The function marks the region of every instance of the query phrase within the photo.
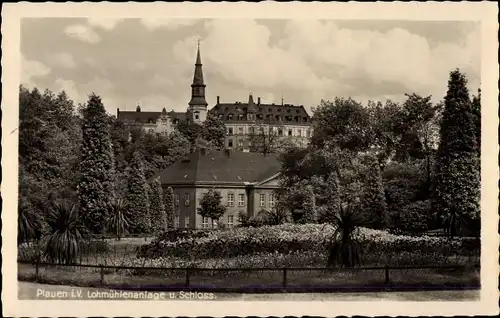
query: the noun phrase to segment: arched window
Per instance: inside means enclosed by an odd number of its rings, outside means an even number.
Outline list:
[[[198,120],[199,120],[199,111],[195,111],[194,114],[195,119]]]

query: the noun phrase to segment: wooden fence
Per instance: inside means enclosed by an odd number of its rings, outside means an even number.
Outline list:
[[[233,292],[321,292],[352,291],[424,290],[475,289],[480,289],[479,278],[460,283],[442,281],[435,283],[401,283],[401,274],[398,282],[393,282],[390,275],[397,271],[437,271],[446,277],[447,273],[459,273],[456,277],[460,277],[460,273],[479,273],[480,264],[467,265],[419,266],[391,266],[340,268],[313,267],[251,268],[181,268],[116,266],[73,264],[62,264],[22,261],[18,261],[19,265],[34,267],[34,275],[29,280],[40,281],[40,268],[63,268],[71,267],[90,270],[100,277],[95,283],[82,285],[97,287],[124,289],[151,290],[161,290],[178,291],[183,290]],[[322,283],[322,275],[348,273],[371,272],[363,277],[376,277],[373,273],[378,271],[382,274],[380,282],[362,283],[358,282],[334,284]],[[120,283],[106,282],[106,275],[126,270],[138,273],[153,272],[156,280],[154,284]],[[205,274],[226,278],[226,283],[230,281],[228,277],[236,279],[243,279],[239,274],[253,276],[250,284],[235,286],[230,287],[211,283],[197,284],[192,282],[193,276]],[[294,278],[300,278],[307,283],[307,277],[301,277],[303,272],[316,272],[316,283],[294,284],[289,282],[290,273],[295,273]],[[174,273],[181,281],[174,284],[164,284],[165,277],[169,277],[167,273]],[[279,283],[267,284],[263,278],[265,272],[269,272]],[[127,282],[131,276],[121,274],[122,281]],[[76,269],[73,276],[79,276]],[[155,276],[159,274],[165,275],[161,277]],[[230,273],[237,274],[230,277]],[[73,284],[79,285],[77,281]]]

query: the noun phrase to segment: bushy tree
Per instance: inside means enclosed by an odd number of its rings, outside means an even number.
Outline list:
[[[150,205],[151,223],[152,232],[156,234],[163,232],[166,228],[166,214],[164,202],[163,193],[162,187],[159,178],[157,178],[152,182],[151,189],[152,193]]]
[[[250,127],[250,132],[248,135],[248,140],[250,144],[249,148],[251,152],[259,152],[265,155],[277,152],[282,149],[284,145],[283,142],[284,141],[283,134],[283,126],[274,127],[262,124],[256,124]],[[279,131],[281,128],[281,136]]]
[[[174,193],[172,187],[168,187],[165,193],[165,204],[166,224],[167,228],[174,228],[175,222],[175,214]]]
[[[225,143],[226,129],[224,122],[221,119],[214,115],[209,114],[205,120],[202,125],[202,129],[200,137],[205,140],[212,144],[215,148],[220,149],[224,148]]]
[[[94,233],[104,233],[109,210],[109,203],[113,198],[113,166],[112,153],[107,116],[103,105],[99,96],[92,94],[90,96],[84,112],[82,127],[82,144],[80,150],[80,175],[78,187],[80,209],[83,220],[88,229]]]
[[[127,191],[126,200],[128,209],[127,216],[131,223],[131,231],[135,233],[147,233],[149,229],[149,194],[146,185],[146,180],[144,175],[142,159],[140,154],[136,152],[133,157],[133,160],[127,170]]]
[[[226,207],[222,203],[222,198],[221,194],[213,189],[211,189],[203,195],[200,201],[200,206],[197,210],[198,214],[204,217],[210,218],[212,221],[212,226],[214,221],[219,219],[226,211]]]
[[[375,159],[370,162],[366,176],[362,200],[363,209],[367,217],[373,221],[372,227],[379,229],[385,228],[387,224],[387,208],[381,174],[379,161]]]
[[[459,70],[455,70],[450,73],[447,94],[445,98],[444,107],[440,129],[440,144],[438,149],[435,182],[432,204],[433,211],[443,220],[444,224],[451,235],[456,235],[468,228],[467,224],[479,219],[480,211],[479,203],[480,195],[480,177],[478,169],[477,143],[476,128],[474,121],[474,115],[468,90],[466,77]]]

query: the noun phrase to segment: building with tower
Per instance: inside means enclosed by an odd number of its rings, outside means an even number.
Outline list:
[[[262,135],[263,139],[268,138],[278,138],[300,145],[306,145],[312,134],[312,129],[309,115],[303,105],[284,104],[282,97],[281,104],[269,103],[263,103],[259,96],[256,101],[251,93],[246,102],[235,102],[229,103],[221,102],[219,95],[215,105],[209,110],[205,95],[206,86],[204,81],[199,42],[192,85],[191,86],[191,97],[186,112],[167,111],[165,107],[160,112],[142,112],[139,104],[135,111],[123,111],[117,110],[117,118],[126,124],[142,125],[149,132],[168,133],[173,131],[177,123],[184,120],[200,124],[204,122],[208,115],[216,116],[224,122],[227,132],[225,144],[226,148],[248,152],[253,150],[252,140],[251,136]]]

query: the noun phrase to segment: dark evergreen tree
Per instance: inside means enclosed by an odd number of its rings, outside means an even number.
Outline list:
[[[372,222],[371,227],[379,229],[385,228],[387,224],[387,205],[385,199],[384,189],[382,179],[379,161],[374,159],[370,162],[366,176],[362,200],[363,209],[366,214],[366,218]]]
[[[175,216],[174,195],[172,187],[168,187],[165,193],[165,204],[166,224],[167,228],[173,228],[174,226],[175,220]]]
[[[467,81],[465,75],[454,69],[450,74],[447,94],[445,98],[444,107],[440,129],[440,144],[438,149],[435,182],[432,204],[432,210],[443,222],[450,235],[460,234],[470,229],[469,225],[479,219],[480,211],[479,203],[480,195],[480,178],[478,168],[476,129],[472,105],[467,87]]]
[[[153,233],[158,234],[162,232],[166,229],[166,218],[164,200],[163,196],[163,192],[159,178],[157,178],[152,182],[151,189],[152,194],[150,203],[151,225],[151,229]]]
[[[149,218],[149,195],[144,174],[142,159],[140,154],[137,152],[133,154],[133,159],[127,170],[127,191],[126,198],[128,210],[127,217],[130,221],[131,225],[131,232],[136,233],[141,233],[143,234],[148,232],[150,223]]]
[[[80,150],[80,175],[78,187],[80,210],[80,214],[84,221],[86,227],[93,233],[101,233],[105,231],[109,209],[109,204],[113,199],[113,166],[112,153],[107,116],[103,105],[99,96],[91,94],[87,104],[83,111],[82,138],[82,144]]]

